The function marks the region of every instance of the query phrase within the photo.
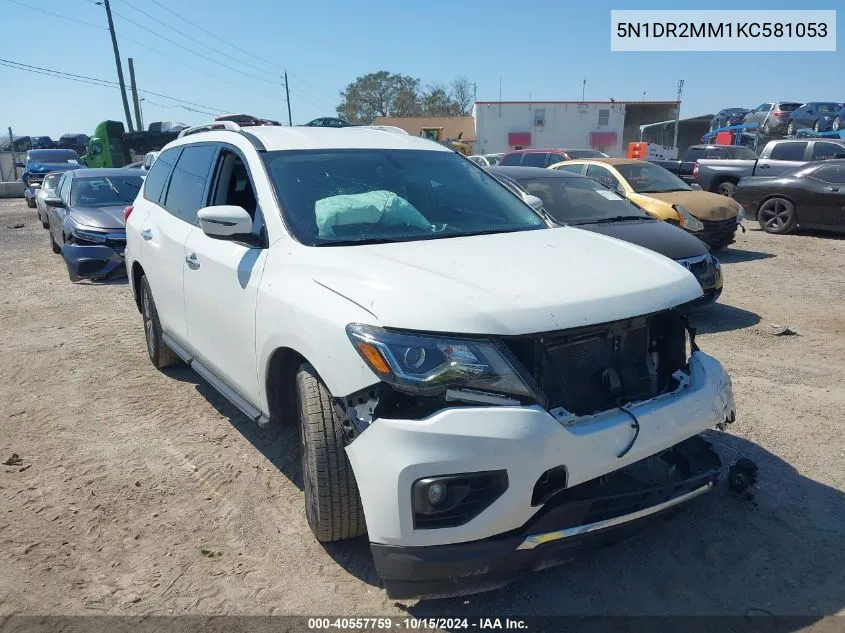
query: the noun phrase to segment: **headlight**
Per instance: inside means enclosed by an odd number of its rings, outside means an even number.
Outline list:
[[[698,232],[703,230],[704,226],[702,222],[691,214],[683,207],[679,203],[673,207],[680,216],[682,221],[681,224],[684,228],[692,232]]]
[[[106,243],[107,239],[107,235],[105,233],[101,233],[94,231],[85,230],[74,227],[70,230],[73,237],[80,241],[99,243]]]
[[[445,394],[448,389],[465,389],[503,394],[523,400],[527,399],[542,404],[545,399],[529,375],[520,369],[519,364],[505,347],[495,340],[463,338],[393,331],[367,325],[351,324],[346,327],[349,338],[365,362],[383,381],[404,392],[419,395],[432,395]]]
[[[742,223],[745,218],[745,214],[744,207],[741,206],[743,205],[739,205],[737,217],[737,222],[738,224]]]

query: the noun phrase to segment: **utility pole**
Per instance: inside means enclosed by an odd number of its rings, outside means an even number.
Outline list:
[[[678,82],[677,95],[677,102],[675,124],[674,130],[674,134],[673,147],[677,149],[678,145],[678,139],[680,116],[680,102],[684,84],[684,80],[680,79]]]
[[[17,169],[18,169],[16,164],[17,160],[17,154],[15,150],[14,139],[12,128],[8,126],[8,133],[10,145],[9,148],[12,158],[12,165],[13,181],[16,181],[18,178]]]
[[[585,93],[586,83],[586,79],[583,79],[582,84],[582,102],[586,101],[585,100]]]
[[[136,83],[133,58],[128,58],[128,64],[130,76],[130,83],[134,107],[138,131],[142,131],[144,130],[138,95]]]
[[[289,122],[289,126],[293,127],[292,126],[292,121],[290,99],[289,95],[288,78],[287,73],[285,68],[284,75],[284,81],[286,97],[287,106]]]
[[[116,65],[118,78],[122,99],[126,119],[128,126],[128,131],[134,131],[132,120],[127,97],[125,83],[120,58],[119,50],[115,33],[112,15],[110,8],[109,0],[103,0],[108,22]]]

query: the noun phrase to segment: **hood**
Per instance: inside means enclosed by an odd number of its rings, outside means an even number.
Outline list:
[[[114,229],[125,230],[124,216],[123,215],[125,206],[101,206],[93,207],[75,206],[70,209],[70,216],[78,224],[101,229]]]
[[[537,333],[607,322],[663,310],[695,299],[703,294],[695,277],[679,265],[654,252],[601,235],[568,227],[512,233],[377,245],[337,247],[307,247],[306,269],[315,282],[353,301],[375,316],[381,326],[427,331],[505,335]]]
[[[701,240],[686,231],[659,220],[638,220],[596,224],[578,224],[575,228],[601,234],[634,244],[658,253],[671,259],[682,259],[700,256],[706,254],[709,249]]]
[[[86,167],[83,164],[62,162],[63,163],[28,163],[26,167],[27,172],[32,173],[46,173],[56,171],[67,171]]]
[[[656,193],[646,194],[649,196],[668,203],[672,205],[679,204],[694,216],[700,219],[715,221],[726,220],[735,217],[738,212],[737,204],[731,199],[714,193],[702,191],[680,191],[678,192]]]

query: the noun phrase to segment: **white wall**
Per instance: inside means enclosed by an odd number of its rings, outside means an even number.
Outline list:
[[[567,103],[532,103],[475,104],[475,113],[477,139],[474,152],[479,154],[505,152],[514,149],[508,145],[508,132],[528,132],[532,135],[530,148],[590,148],[590,132],[617,132],[616,146],[605,149],[608,154],[615,156],[624,156],[623,143],[623,131],[625,112],[625,104]],[[545,125],[534,126],[534,116],[537,109],[545,110]],[[599,126],[599,110],[610,110],[608,124]]]

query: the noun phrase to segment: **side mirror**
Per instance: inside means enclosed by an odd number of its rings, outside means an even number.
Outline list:
[[[203,232],[210,237],[230,239],[250,234],[253,226],[253,220],[244,208],[236,205],[217,205],[200,209],[197,214]]]
[[[615,187],[615,189],[616,193],[626,199],[627,195],[627,194],[624,188],[621,184],[620,184]]]
[[[536,211],[540,211],[543,207],[543,201],[539,197],[528,194],[523,194],[523,200]]]
[[[64,207],[64,203],[60,197],[49,197],[44,200],[46,205],[52,207],[56,208],[60,208]]]
[[[25,169],[26,167],[25,163],[19,161],[15,161],[14,164],[15,167]]]
[[[698,191],[702,191],[703,189],[700,184],[696,183],[691,183],[690,186],[692,190]]]

